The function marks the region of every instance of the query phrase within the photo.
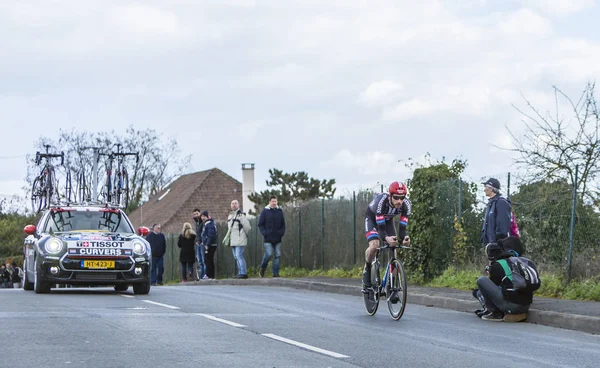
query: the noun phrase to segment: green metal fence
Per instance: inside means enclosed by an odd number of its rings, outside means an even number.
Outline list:
[[[509,194],[528,255],[545,271],[559,272],[569,278],[587,278],[600,275],[600,258],[596,255],[600,249],[600,217],[596,208],[565,182],[541,183],[526,183],[513,177],[511,183],[508,175],[503,178],[503,195]],[[345,198],[313,200],[295,207],[289,206],[284,208],[286,232],[282,242],[281,265],[311,269],[351,268],[364,262],[364,251],[367,245],[364,236],[364,211],[375,193],[367,191],[353,194]],[[483,189],[481,184],[456,180],[447,180],[434,183],[434,197],[429,211],[435,214],[433,222],[427,226],[435,229],[436,239],[428,247],[428,259],[446,267],[456,261],[457,254],[467,263],[480,264],[482,260],[481,230],[483,213],[487,200],[481,193],[473,194],[473,188]],[[248,268],[258,269],[264,251],[262,238],[257,230],[256,218],[250,218],[252,229],[248,236],[249,242],[245,254]],[[176,245],[177,234],[167,235],[168,249],[165,260],[165,280],[180,280],[179,250]],[[225,278],[237,275],[237,268],[230,249],[220,244],[215,256],[217,278]],[[466,240],[461,246],[461,251],[457,253],[455,237],[458,231],[455,226],[457,219],[462,225],[462,231]],[[226,232],[226,224],[221,222],[218,226],[219,245]],[[408,230],[413,239],[419,236],[411,230],[410,222]]]

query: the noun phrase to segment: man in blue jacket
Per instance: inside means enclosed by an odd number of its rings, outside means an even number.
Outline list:
[[[215,273],[214,255],[217,249],[217,232],[216,225],[214,221],[207,211],[203,211],[201,214],[201,218],[203,222],[203,228],[201,236],[202,245],[206,250],[205,259],[206,269],[206,273],[204,279],[215,279]]]
[[[496,178],[491,178],[484,182],[484,192],[489,199],[486,208],[483,222],[481,240],[484,247],[490,243],[495,243],[499,240],[508,237],[510,232],[511,214],[511,205],[509,201],[500,195],[500,183]]]
[[[272,272],[274,277],[279,277],[280,260],[281,252],[281,241],[285,233],[286,228],[282,209],[277,204],[277,197],[271,195],[269,205],[264,208],[259,216],[258,227],[263,237],[265,252],[261,264],[259,273],[260,277],[264,277],[265,271],[271,256],[273,256]]]

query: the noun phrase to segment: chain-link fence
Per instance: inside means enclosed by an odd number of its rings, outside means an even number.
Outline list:
[[[600,216],[593,205],[580,194],[575,197],[572,185],[562,182],[525,182],[509,175],[499,176],[505,197],[509,192],[512,205],[526,250],[526,255],[536,262],[541,269],[574,278],[589,278],[600,274],[600,260],[596,254],[600,248]],[[364,263],[364,251],[367,245],[364,234],[364,215],[366,207],[376,193],[369,191],[361,191],[346,198],[313,200],[297,206],[284,206],[286,231],[282,244],[281,265],[310,269],[350,268]],[[482,180],[462,180],[442,180],[431,185],[430,204],[424,211],[428,215],[414,213],[408,227],[415,248],[427,248],[427,254],[413,259],[420,263],[413,268],[422,270],[425,263],[434,264],[444,269],[451,265],[465,266],[469,264],[481,265],[483,261],[483,249],[481,241],[481,231],[483,214],[487,200],[483,194]],[[230,249],[220,244],[226,232],[226,223],[218,223],[219,245],[215,258],[218,278],[232,277],[237,274],[237,267]],[[248,268],[258,269],[264,252],[262,237],[257,228],[257,218],[250,218],[252,229],[248,235],[249,243],[244,254]],[[165,280],[180,280],[179,249],[176,245],[177,234],[168,236],[168,249],[165,260]],[[434,237],[420,237],[419,231],[433,231]],[[419,244],[415,239],[427,239],[428,244]],[[413,252],[408,252],[408,265]],[[418,227],[414,221],[424,221]],[[578,201],[574,207],[574,198]]]

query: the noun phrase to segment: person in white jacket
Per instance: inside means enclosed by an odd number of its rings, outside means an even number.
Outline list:
[[[250,223],[246,216],[239,207],[238,199],[231,202],[231,211],[228,217],[227,223],[230,234],[230,243],[233,255],[236,261],[238,268],[238,275],[234,278],[244,279],[248,278],[246,263],[244,256],[244,252],[248,242],[248,238],[247,236],[251,229]]]

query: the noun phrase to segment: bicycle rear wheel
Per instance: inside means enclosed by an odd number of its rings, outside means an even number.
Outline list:
[[[91,196],[89,188],[86,181],[85,173],[82,169],[78,174],[77,185],[77,200],[81,203],[91,201]]]
[[[391,262],[390,265],[391,269],[389,270],[390,274],[389,281],[386,287],[386,298],[389,311],[392,318],[397,321],[402,317],[405,309],[407,297],[407,292],[406,277],[402,262],[396,259]]]
[[[34,181],[32,187],[32,192],[31,196],[32,204],[32,211],[35,213],[39,213],[42,207],[43,201],[43,189],[40,177],[39,176],[34,179]]]
[[[379,279],[380,281],[379,272],[379,265],[378,261],[372,263],[371,270],[371,287],[367,289],[363,292],[363,299],[365,307],[367,314],[373,316],[377,311],[379,303],[379,290],[380,286]]]
[[[68,203],[72,203],[76,201],[74,197],[71,175],[70,169],[67,169],[67,171],[65,181],[65,198],[67,202]]]
[[[122,177],[122,196],[121,201],[122,199],[123,208],[127,208],[129,204],[129,186],[128,175],[127,171],[123,168]]]

